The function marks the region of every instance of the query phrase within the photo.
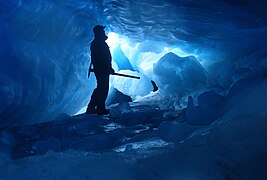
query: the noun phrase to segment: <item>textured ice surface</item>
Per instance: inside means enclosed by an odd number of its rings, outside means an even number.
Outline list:
[[[48,177],[52,179],[68,178],[83,179],[100,179],[111,178],[118,179],[122,178],[129,179],[175,179],[225,179],[225,177],[233,179],[260,179],[266,177],[266,155],[267,147],[265,142],[267,129],[266,125],[266,115],[247,115],[240,117],[234,117],[229,112],[225,117],[209,126],[191,126],[177,119],[173,120],[161,116],[163,112],[153,108],[132,104],[134,112],[129,112],[129,116],[108,117],[81,115],[74,117],[70,120],[25,126],[22,130],[17,127],[9,131],[21,134],[16,138],[24,136],[31,139],[24,140],[25,144],[19,143],[14,147],[13,154],[20,151],[25,151],[30,148],[34,156],[15,159],[8,158],[6,147],[1,143],[0,160],[0,179],[31,179],[32,177],[42,179]],[[30,136],[29,131],[40,136]],[[27,146],[35,141],[32,147]],[[111,121],[109,118],[117,118]],[[157,124],[157,119],[161,124]],[[47,128],[39,128],[43,126]]]
[[[82,2],[66,1],[54,2],[41,0],[37,2],[16,1],[6,2],[2,2],[0,18],[1,24],[1,31],[0,36],[1,40],[0,57],[1,55],[0,68],[0,102],[1,126],[14,123],[20,123],[31,122],[49,119],[59,113],[64,112],[70,114],[77,112],[88,100],[89,92],[93,87],[94,81],[85,79],[89,62],[88,52],[89,54],[88,44],[91,38],[92,33],[90,27],[99,21],[96,18],[89,21],[83,21],[89,16],[97,16],[90,2]],[[73,13],[78,10],[80,13]]]
[[[245,78],[238,81],[230,88],[227,98],[226,105],[226,109],[231,115],[232,116],[236,117],[241,116],[254,116],[261,115],[263,116],[267,114],[267,108],[266,110],[267,102],[267,97],[266,93],[267,85],[267,80],[266,75],[261,75],[263,76],[259,76],[253,77],[255,76]]]
[[[155,81],[159,88],[163,92],[167,94],[176,94],[182,96],[189,94],[197,90],[206,88],[209,84],[209,78],[207,73],[205,70],[197,60],[197,59],[192,56],[186,57],[182,57],[184,58],[178,56],[173,53],[168,53],[161,58],[154,66],[154,71]]]
[[[217,0],[212,3],[208,1],[161,1],[155,0],[151,1],[141,0],[133,1],[127,0],[123,1],[119,0],[110,1],[60,0],[56,2],[42,0],[33,2],[11,0],[1,2],[0,25],[0,37],[1,41],[0,56],[0,110],[1,126],[17,123],[30,123],[54,118],[57,113],[74,114],[87,104],[90,95],[95,85],[95,79],[86,80],[89,61],[89,43],[92,38],[92,27],[96,24],[103,24],[107,26],[107,31],[112,31],[126,38],[120,49],[116,50],[114,59],[119,64],[114,63],[115,69],[133,69],[153,80],[153,64],[172,49],[179,49],[186,54],[194,55],[197,59],[209,73],[214,82],[226,90],[237,80],[251,73],[258,74],[266,71],[266,51],[267,33],[266,28],[267,16],[264,8],[267,2],[262,1],[233,2],[221,0]],[[148,92],[140,91],[136,93],[127,93],[136,96],[144,96]],[[148,83],[143,86],[148,89]]]
[[[266,1],[229,1],[223,0],[207,1],[121,0],[106,1],[70,0],[47,1],[41,0],[32,2],[11,0],[1,2],[0,13],[0,173],[1,179],[30,179],[34,178],[66,179],[70,178],[83,179],[172,179],[266,179],[266,114],[267,26]],[[120,77],[111,77],[111,85],[134,99],[144,96],[132,107],[127,103],[117,105],[112,111],[113,118],[111,122],[107,117],[90,116],[90,121],[83,115],[72,117],[65,115],[75,113],[88,102],[90,94],[95,86],[95,77],[87,79],[87,70],[89,63],[89,43],[92,38],[92,27],[97,24],[107,25],[107,30],[118,34],[120,46],[110,46],[114,56],[113,67],[117,70],[128,70],[123,72],[141,76],[141,80],[128,79]],[[187,122],[184,102],[189,94],[193,96],[190,114],[193,118]],[[211,93],[200,94],[211,90],[225,96],[222,115],[218,96]],[[155,80],[161,91],[149,94],[152,88],[149,80]],[[35,154],[36,156],[15,160],[10,158],[11,153],[23,156]],[[35,124],[31,126],[14,125],[37,122],[55,119],[43,124]],[[206,90],[210,79],[214,83]],[[199,96],[198,104],[193,104]],[[200,123],[204,126],[191,125]]]
[[[194,104],[193,99],[190,95],[188,98],[188,102],[186,110],[186,120],[187,120],[189,124],[196,125],[206,125],[211,123],[222,116],[223,115],[225,111],[225,107],[224,105],[225,101],[224,97],[221,96],[215,93],[216,92],[212,90],[203,93],[198,96],[198,104],[196,107]]]
[[[150,93],[153,89],[151,82],[151,80],[149,79],[144,75],[140,73],[128,70],[122,70],[118,73],[129,75],[140,77],[140,79],[129,78],[125,77],[117,76],[113,76],[112,83],[115,88],[120,91],[124,94],[129,96],[133,99],[137,99],[138,98],[146,95]]]

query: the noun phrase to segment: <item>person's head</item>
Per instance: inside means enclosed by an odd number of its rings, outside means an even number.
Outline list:
[[[105,26],[100,25],[96,25],[93,29],[94,35],[96,38],[100,38],[106,40],[108,38],[105,34],[104,28],[105,30]]]

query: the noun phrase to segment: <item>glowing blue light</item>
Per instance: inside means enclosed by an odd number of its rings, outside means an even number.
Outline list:
[[[119,35],[113,32],[109,32],[108,35],[108,39],[106,41],[109,47],[110,47],[110,51],[113,52],[113,51],[119,44],[120,39],[119,41]]]

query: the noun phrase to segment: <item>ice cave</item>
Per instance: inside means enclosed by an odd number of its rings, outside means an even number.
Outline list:
[[[222,179],[267,179],[267,78],[267,1],[235,0],[99,0],[40,0],[36,1],[14,0],[1,0],[0,15],[0,179],[128,179],[205,180]],[[113,69],[119,73],[141,77],[137,79],[110,75],[109,90],[106,105],[110,110],[109,115],[86,114],[85,110],[96,85],[96,79],[93,72],[88,79],[88,70],[91,59],[90,44],[94,36],[92,29],[97,25],[106,26],[107,43],[111,52]]]

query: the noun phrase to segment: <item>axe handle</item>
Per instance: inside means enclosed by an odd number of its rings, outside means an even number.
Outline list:
[[[136,76],[129,75],[113,72],[115,73],[111,73],[111,75],[118,75],[119,76],[131,78],[140,79],[140,77]],[[94,68],[93,70],[90,63],[90,66],[88,70],[88,79],[90,77],[90,73],[95,71],[94,70]]]
[[[116,75],[126,77],[138,79],[140,79],[140,77],[136,76],[129,75],[117,73],[113,72],[115,73],[112,73],[112,75]]]

